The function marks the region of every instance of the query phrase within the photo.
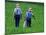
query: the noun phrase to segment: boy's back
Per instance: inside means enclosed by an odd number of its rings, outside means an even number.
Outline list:
[[[21,8],[15,8],[14,11],[16,14],[16,15],[20,15],[21,13]]]
[[[26,12],[26,18],[31,18],[32,14],[31,12]]]

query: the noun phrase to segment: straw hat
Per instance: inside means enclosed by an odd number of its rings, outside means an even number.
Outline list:
[[[16,7],[20,7],[18,2],[16,5]]]
[[[32,8],[29,8],[29,11],[32,11]]]
[[[19,6],[19,3],[17,3],[16,6]]]

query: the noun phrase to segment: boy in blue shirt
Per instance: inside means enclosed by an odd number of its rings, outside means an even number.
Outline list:
[[[32,8],[29,8],[27,12],[26,13],[26,21],[27,27],[31,27],[31,18],[33,14],[32,12]]]
[[[22,13],[21,9],[18,2],[16,5],[16,8],[14,10],[14,15],[15,23],[15,27],[17,27],[18,29],[20,20]]]

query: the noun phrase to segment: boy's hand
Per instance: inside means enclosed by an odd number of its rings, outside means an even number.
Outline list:
[[[36,16],[32,15],[34,19],[36,18],[34,17]]]
[[[21,17],[22,20],[22,13],[20,17]]]

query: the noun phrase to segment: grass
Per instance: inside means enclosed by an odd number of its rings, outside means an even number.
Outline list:
[[[5,30],[6,28],[5,32],[6,34],[10,34],[21,33],[26,33],[39,32],[44,32],[44,5],[39,3],[30,3],[20,2],[20,6],[22,10],[22,20],[21,18],[20,23],[18,31],[16,29],[14,20],[14,16],[13,15],[14,9],[16,6],[15,7],[16,2],[6,2],[5,7]],[[32,20],[31,24],[32,22],[32,27],[28,28],[24,28],[26,29],[24,31],[23,28],[24,19],[26,11],[29,7],[32,7],[33,13],[35,16],[35,20],[32,16],[31,22]]]

